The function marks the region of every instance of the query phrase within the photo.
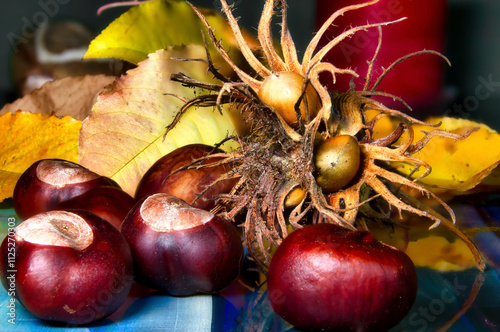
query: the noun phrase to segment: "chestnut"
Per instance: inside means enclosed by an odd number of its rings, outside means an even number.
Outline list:
[[[72,162],[59,159],[43,159],[32,164],[21,176],[17,182],[13,194],[13,201],[16,214],[22,219],[26,219],[38,213],[49,211],[61,202],[82,194],[92,188],[100,186],[111,186],[120,187],[113,180],[95,173],[78,164]]]
[[[17,38],[14,51],[15,55],[11,57],[11,76],[19,97],[24,96],[39,88],[46,82],[71,76],[97,75],[102,74],[119,76],[127,69],[124,62],[115,58],[103,59],[82,59],[95,35],[89,28],[80,22],[72,20],[50,20],[45,24],[33,24],[26,20],[23,29],[23,34]],[[59,10],[59,4],[49,1],[41,5],[41,9],[52,18]]]
[[[56,210],[79,209],[89,211],[101,217],[109,222],[118,229],[127,214],[135,204],[135,200],[128,194],[120,188],[109,186],[105,186],[101,187],[96,187],[89,190],[82,194],[60,203],[52,209]]]
[[[159,193],[142,199],[135,205],[126,217],[121,226],[121,231],[130,246],[135,266],[136,281],[144,285],[174,296],[185,296],[201,293],[210,293],[217,292],[228,286],[238,277],[242,267],[244,252],[240,236],[234,225],[229,221],[208,211],[192,207],[182,200],[169,194]]]
[[[207,167],[196,169],[187,169],[175,172],[180,168],[188,165],[197,159],[208,155],[213,152],[222,152],[209,145],[199,144],[191,144],[176,149],[161,158],[153,164],[143,176],[137,187],[134,199],[139,200],[150,195],[157,193],[167,193],[175,196],[183,200],[194,207],[207,210],[212,209],[215,205],[214,197],[219,194],[224,193],[228,193],[236,183],[237,179],[230,179],[221,181],[215,184],[203,195],[199,197],[199,193],[203,192],[207,186],[211,185],[221,176],[230,170],[230,165],[222,165],[215,167]],[[215,163],[222,158],[211,158],[202,164]]]
[[[275,312],[284,319],[301,330],[322,331],[384,331],[394,326],[408,314],[416,297],[417,289],[417,279],[416,270],[412,261],[403,251],[376,241],[368,231],[352,231],[333,224],[313,224],[297,230],[284,239],[273,256],[268,271],[268,293],[271,304]]]
[[[131,253],[127,243],[119,231],[105,220],[87,211],[75,210],[73,211],[51,211],[38,214],[22,222],[7,235],[0,248],[0,278],[4,288],[10,289],[17,300],[31,313],[44,320],[62,322],[72,324],[87,324],[105,317],[113,313],[125,302],[133,281],[133,265]]]

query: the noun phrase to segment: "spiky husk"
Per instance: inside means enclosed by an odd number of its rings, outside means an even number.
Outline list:
[[[407,212],[430,219],[435,227],[442,223],[465,241],[476,258],[479,269],[484,269],[484,263],[478,250],[469,238],[454,226],[455,216],[451,208],[431,191],[420,184],[419,180],[431,172],[430,166],[414,156],[435,136],[459,140],[467,138],[474,129],[460,135],[437,129],[431,130],[421,140],[414,141],[413,124],[436,126],[415,119],[398,110],[390,109],[371,97],[377,95],[400,99],[403,106],[408,106],[400,98],[375,91],[383,77],[393,66],[409,57],[423,53],[431,53],[448,59],[434,51],[417,52],[397,60],[372,83],[372,73],[382,38],[381,27],[398,21],[378,23],[349,28],[322,48],[316,51],[319,39],[336,18],[346,12],[374,4],[377,0],[344,8],[334,13],[313,38],[300,63],[286,23],[286,1],[266,0],[257,34],[266,60],[262,62],[255,56],[244,40],[231,10],[225,0],[220,0],[241,51],[257,77],[264,78],[276,72],[293,71],[304,77],[304,92],[309,84],[316,90],[321,100],[321,105],[316,117],[302,121],[299,108],[305,93],[299,96],[295,107],[298,123],[294,126],[287,123],[273,107],[259,99],[257,93],[262,84],[261,80],[241,70],[229,57],[200,11],[192,7],[207,27],[210,40],[220,54],[234,69],[241,81],[234,82],[220,75],[212,63],[207,50],[207,67],[222,84],[210,84],[195,81],[180,74],[173,75],[173,79],[187,85],[201,87],[212,92],[187,101],[170,127],[174,126],[187,109],[194,106],[221,107],[224,103],[237,109],[250,128],[249,134],[229,138],[240,142],[240,150],[215,154],[202,159],[223,158],[219,161],[201,166],[198,159],[189,167],[210,167],[225,163],[233,165],[232,170],[220,179],[239,178],[231,193],[219,196],[217,210],[234,220],[240,220],[248,250],[262,270],[266,271],[273,245],[278,246],[288,233],[309,223],[330,222],[351,229],[367,229],[366,220],[392,224],[396,223],[390,211]],[[379,45],[371,61],[363,90],[329,93],[319,80],[319,73],[330,72],[334,81],[337,74],[359,75],[352,70],[336,68],[333,64],[321,62],[326,53],[341,41],[359,31],[372,28],[379,29]],[[351,135],[357,139],[361,152],[361,164],[354,180],[348,186],[326,195],[316,181],[313,159],[316,145],[319,141],[338,135]],[[281,12],[282,20],[281,48],[283,57],[275,50],[271,34],[270,23],[276,9]],[[398,123],[393,133],[383,138],[374,139],[374,128],[380,120],[387,117]],[[449,216],[440,214],[405,192],[405,188],[421,193],[423,197],[434,199]],[[426,171],[418,178],[400,174],[392,163],[412,164],[416,172],[421,166]],[[300,199],[290,207],[288,201],[295,191],[301,191]],[[367,111],[379,112],[368,120]]]

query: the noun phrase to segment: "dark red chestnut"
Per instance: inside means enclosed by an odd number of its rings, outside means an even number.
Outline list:
[[[3,286],[14,293],[18,301],[33,314],[41,319],[76,324],[87,324],[107,316],[117,310],[125,301],[133,280],[133,265],[131,253],[127,243],[119,231],[105,220],[87,211],[76,210],[72,211],[52,211],[38,214],[24,221],[8,234],[0,247],[0,276]]]
[[[56,210],[79,209],[89,211],[101,217],[109,222],[118,229],[127,214],[135,204],[135,200],[128,194],[119,188],[110,186],[93,188],[80,195],[60,203],[53,208]]]
[[[209,293],[216,292],[230,285],[239,275],[244,257],[243,248],[239,233],[230,222],[205,210],[193,208],[179,198],[163,193],[159,193],[140,200],[129,213],[122,224],[121,231],[130,246],[134,260],[137,281],[148,287],[159,290],[174,296],[186,296],[198,293]]]
[[[136,200],[143,198],[156,193],[167,193],[175,196],[183,200],[194,207],[207,210],[212,209],[215,205],[213,198],[217,195],[223,193],[228,193],[236,183],[237,179],[225,180],[217,183],[198,199],[198,195],[222,175],[230,170],[230,165],[223,165],[216,167],[209,167],[197,169],[187,169],[171,174],[178,169],[191,163],[196,159],[206,156],[215,151],[213,147],[201,144],[191,144],[179,148],[162,157],[150,167],[150,168],[143,176],[137,187],[135,195]],[[216,163],[221,158],[211,158],[203,164]]]
[[[417,290],[417,278],[414,264],[404,252],[376,241],[368,231],[350,231],[342,227],[331,224],[314,224],[295,231],[283,240],[272,258],[268,273],[268,293],[274,311],[285,320],[302,330],[321,331],[384,331],[395,325],[406,316],[414,302]]]
[[[17,215],[22,219],[26,219],[38,213],[45,212],[51,210],[61,202],[82,194],[92,188],[100,186],[118,186],[113,180],[99,175],[75,163],[58,159],[44,159],[36,162],[29,167],[21,176],[16,184],[13,195],[14,207]]]

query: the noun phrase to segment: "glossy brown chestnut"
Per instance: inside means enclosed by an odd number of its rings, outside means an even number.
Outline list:
[[[91,189],[82,194],[60,203],[53,208],[56,210],[79,209],[91,212],[106,220],[118,229],[119,229],[125,217],[135,204],[135,200],[128,194],[119,188],[110,186],[105,186]]]
[[[272,259],[268,273],[268,289],[270,301],[275,312],[284,319],[301,330],[316,331],[384,331],[397,324],[409,311],[416,297],[417,285],[416,271],[413,262],[404,252],[376,241],[368,231],[350,231],[342,227],[331,224],[314,224],[295,231],[283,240]]]
[[[171,174],[179,168],[190,164],[194,160],[208,155],[214,151],[213,147],[201,144],[191,144],[179,148],[162,157],[155,163],[150,168],[143,176],[136,190],[135,197],[136,201],[156,193],[167,193],[175,196],[183,200],[194,207],[202,209],[209,210],[215,206],[214,196],[223,193],[228,193],[237,181],[236,179],[226,180],[217,183],[202,196],[198,198],[199,193],[203,192],[207,186],[212,184],[222,175],[230,170],[229,165],[223,165],[216,167],[209,167],[198,169],[190,169],[184,170]],[[203,164],[218,162],[219,158],[211,158]]]
[[[120,187],[113,180],[99,175],[75,163],[58,159],[44,159],[36,162],[29,167],[21,176],[17,182],[14,190],[13,197],[14,207],[17,215],[22,219],[26,219],[38,213],[49,211],[61,202],[82,194],[92,188],[100,186],[111,186]]]
[[[205,210],[194,208],[178,198],[169,194],[159,193],[140,200],[129,213],[122,224],[121,231],[130,246],[134,260],[137,281],[146,286],[176,296],[186,296],[198,293],[210,293],[219,291],[228,286],[237,278],[241,270],[244,254],[240,236],[235,227],[228,221]]]
[[[129,246],[119,231],[105,220],[87,211],[51,211],[35,215],[21,223],[7,235],[0,248],[0,279],[5,289],[33,314],[41,319],[76,324],[87,324],[107,316],[116,311],[125,301],[133,280],[133,263]]]

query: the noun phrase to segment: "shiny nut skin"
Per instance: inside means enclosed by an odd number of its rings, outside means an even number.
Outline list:
[[[191,207],[183,201],[171,195],[163,193],[157,193],[139,201],[129,213],[122,224],[121,231],[131,247],[134,260],[137,281],[146,286],[174,296],[185,296],[201,293],[210,293],[217,292],[230,285],[238,276],[241,270],[244,255],[243,248],[239,233],[231,222],[207,211]]]
[[[301,330],[316,331],[384,331],[395,325],[407,315],[415,299],[417,288],[416,270],[412,261],[404,252],[375,240],[368,231],[351,231],[333,224],[314,224],[295,231],[283,240],[273,257],[268,272],[268,289],[270,301],[275,312],[284,319]]]

